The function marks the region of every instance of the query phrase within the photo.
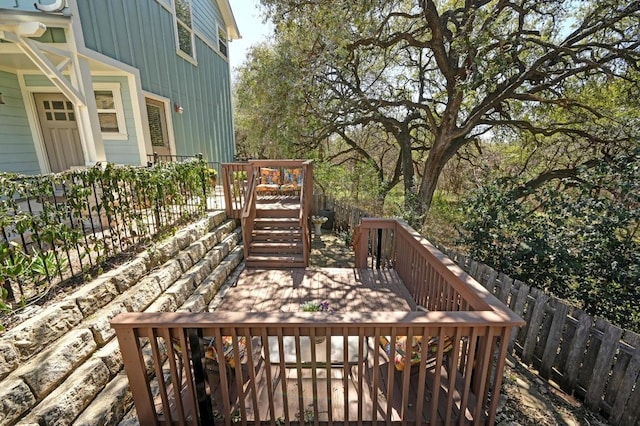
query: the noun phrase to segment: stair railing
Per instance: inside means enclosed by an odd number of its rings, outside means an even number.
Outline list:
[[[309,264],[309,256],[311,248],[311,230],[309,224],[309,220],[311,213],[313,202],[313,160],[308,160],[302,163],[303,173],[303,183],[300,195],[300,209],[299,220],[302,231],[303,253],[304,263],[307,267]]]
[[[256,215],[256,191],[257,179],[259,175],[257,172],[258,168],[253,166],[248,169],[248,189],[246,195],[241,217],[241,223],[244,252],[244,258],[246,259],[249,255],[249,250],[252,240],[253,231]]]

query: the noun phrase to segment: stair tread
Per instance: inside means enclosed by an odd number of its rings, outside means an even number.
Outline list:
[[[246,259],[246,261],[288,261],[286,262],[295,261],[302,261],[304,257],[300,254],[250,254]]]
[[[277,241],[259,241],[255,242],[252,242],[250,246],[255,247],[300,247],[302,246],[302,242],[298,241],[289,242]]]

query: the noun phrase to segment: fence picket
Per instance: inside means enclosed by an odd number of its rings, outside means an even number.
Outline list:
[[[608,396],[607,400],[612,407],[611,410],[610,422],[614,425],[619,425],[625,411],[625,407],[626,403],[633,391],[640,369],[640,335],[629,331],[626,331],[623,339],[626,343],[635,348],[633,352],[630,356],[628,362],[619,376],[612,378],[609,388],[615,391],[610,393],[611,397]]]
[[[634,381],[635,391],[631,391],[631,394],[628,400],[623,414],[621,420],[616,424],[623,426],[631,426],[635,425],[637,421],[640,416],[640,391],[638,391],[640,387],[640,375]]]
[[[603,321],[604,334],[595,363],[587,391],[585,402],[585,406],[594,410],[598,410],[602,401],[602,396],[609,374],[615,354],[617,350],[620,339],[622,335],[622,329]]]
[[[564,377],[563,378],[563,388],[569,392],[571,392],[576,385],[578,373],[590,333],[593,322],[591,318],[582,311],[576,311],[575,315],[578,316],[578,322],[571,347],[567,358]]]
[[[501,284],[501,287],[498,298],[504,303],[508,305],[508,298],[512,288],[514,280],[505,274],[501,273],[499,277],[499,280]]]
[[[518,291],[515,300],[513,304],[512,309],[518,316],[523,316],[524,307],[527,300],[530,291],[530,287],[522,282],[517,280],[514,281],[514,286],[518,286]],[[509,348],[510,352],[513,349],[518,332],[522,328],[518,327],[514,327],[510,337]]]
[[[536,299],[531,318],[528,325],[527,333],[523,347],[522,359],[525,364],[530,364],[532,360],[532,356],[537,342],[541,324],[544,316],[545,310],[549,297],[538,289],[535,293],[532,291]]]
[[[557,299],[553,298],[553,303],[555,310],[552,321],[541,362],[540,375],[545,378],[550,378],[552,367],[557,354],[557,352],[566,320],[568,310],[568,306]]]

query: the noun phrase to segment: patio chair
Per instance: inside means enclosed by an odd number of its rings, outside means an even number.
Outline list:
[[[280,170],[276,168],[270,168],[262,167],[260,170],[260,177],[259,175],[260,183],[256,187],[256,191],[260,193],[271,194],[277,194],[280,188],[281,181],[280,178]]]

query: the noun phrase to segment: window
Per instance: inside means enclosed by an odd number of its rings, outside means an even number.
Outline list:
[[[226,58],[228,58],[228,41],[226,32],[222,29],[223,28],[218,27],[218,45],[220,53]]]
[[[100,126],[104,139],[128,139],[127,135],[119,84],[94,84],[94,92]]]
[[[187,58],[192,60],[195,59],[194,36],[192,27],[191,6],[190,0],[174,0],[174,14],[176,30],[176,37],[178,53]]]

